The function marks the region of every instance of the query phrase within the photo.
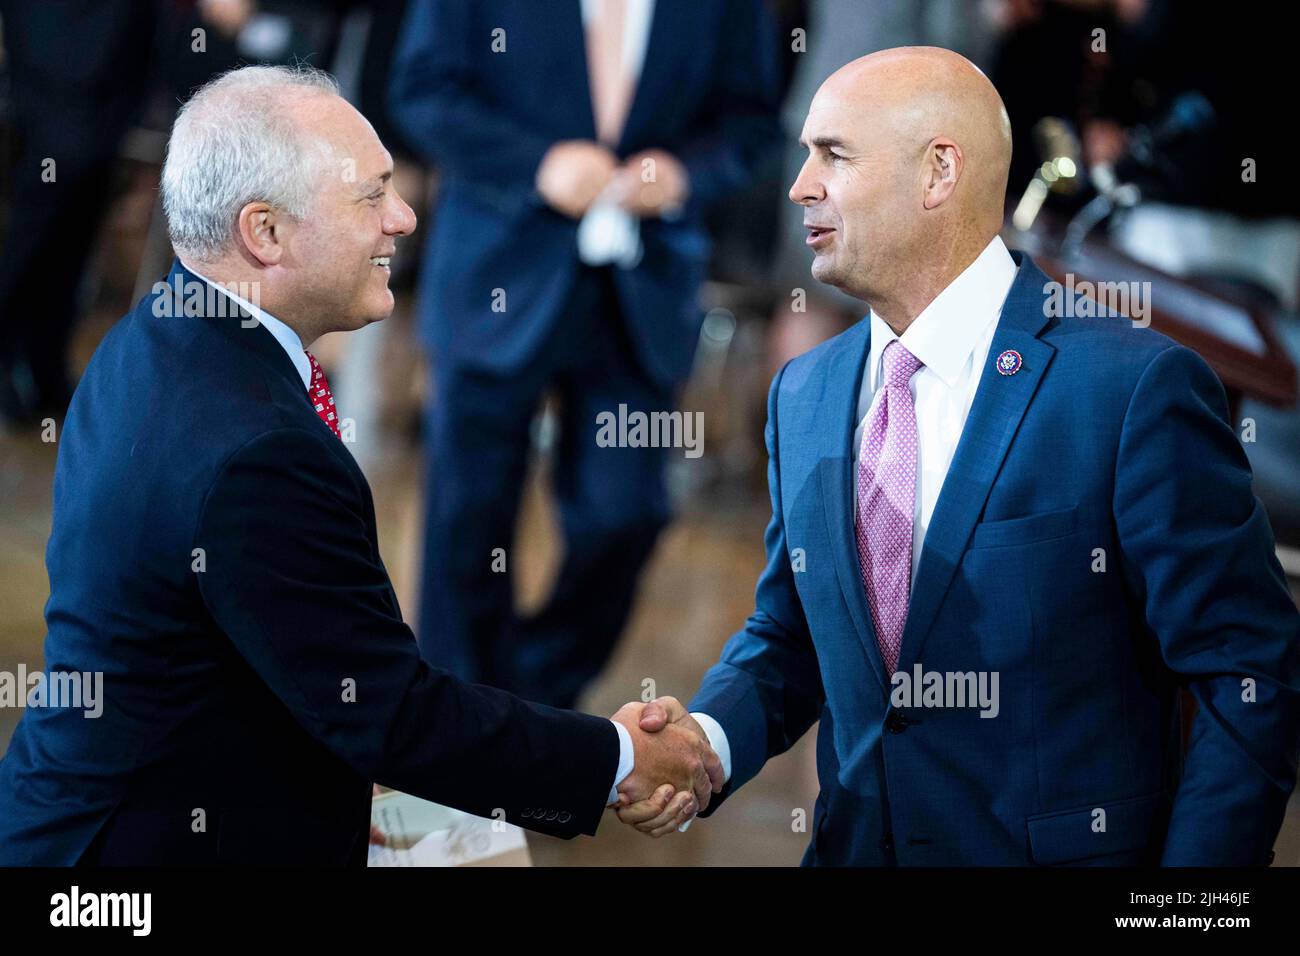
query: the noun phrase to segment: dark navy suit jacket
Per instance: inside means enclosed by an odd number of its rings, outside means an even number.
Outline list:
[[[533,187],[537,169],[548,148],[559,140],[595,138],[580,1],[494,0],[414,0],[406,18],[392,76],[390,110],[405,139],[442,170],[435,226],[426,246],[421,332],[442,361],[508,374],[537,358],[563,314],[577,269],[576,223],[547,208]],[[656,0],[643,68],[616,153],[621,159],[648,148],[662,148],[682,160],[690,179],[690,199],[679,218],[642,220],[643,257],[637,268],[614,270],[619,302],[640,361],[659,387],[678,386],[689,371],[702,316],[695,300],[708,266],[709,242],[700,214],[718,199],[746,184],[763,150],[779,141],[776,36],[762,0]]]
[[[0,864],[300,862],[364,865],[372,780],[486,817],[500,809],[508,821],[562,837],[595,832],[619,760],[618,735],[608,720],[527,703],[493,688],[463,684],[422,662],[380,559],[372,500],[365,478],[346,447],[317,416],[291,359],[265,328],[205,310],[187,315],[174,293],[204,286],[177,262],[165,291],[156,290],[110,331],[87,367],[59,438],[48,568],[46,668],[104,673],[104,713],[90,720],[76,709],[27,709],[0,764]]]
[[[893,707],[854,550],[852,441],[860,383],[869,349],[868,320],[788,364],[771,385],[767,434],[772,517],[766,533],[767,566],[758,584],[755,611],[706,676],[690,708],[716,717],[729,737],[733,767],[723,800],[820,720],[817,750],[820,784],[806,864],[961,865],[1093,864],[1246,865],[1267,863],[1294,783],[1300,742],[1300,624],[1218,380],[1198,355],[1151,330],[1112,318],[1050,318],[1044,301],[1047,278],[1027,257],[1015,252],[1020,268],[1002,312],[971,410],[924,540],[899,658],[899,672],[998,672],[1000,711],[993,719],[970,707]],[[1177,687],[1189,688],[1199,707],[1182,757]],[[992,364],[1008,348],[1024,358],[1018,373],[1001,376]]]

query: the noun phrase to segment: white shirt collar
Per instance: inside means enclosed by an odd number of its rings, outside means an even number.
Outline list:
[[[989,322],[997,318],[1015,277],[1018,268],[999,235],[995,235],[979,256],[922,311],[900,337],[872,310],[870,314],[871,341],[868,370],[874,388],[885,347],[895,338],[949,387],[953,387]]]
[[[267,329],[288,355],[302,379],[305,390],[310,388],[311,368],[304,348],[298,335],[287,325],[219,283],[203,275],[187,263],[181,263],[192,273],[215,289],[221,292],[241,307]]]

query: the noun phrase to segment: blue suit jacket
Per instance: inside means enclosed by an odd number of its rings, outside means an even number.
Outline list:
[[[206,313],[202,281],[176,263],[165,289],[149,295],[103,339],[79,385],[59,438],[48,568],[46,667],[56,671],[103,672],[103,714],[89,719],[76,709],[27,709],[0,764],[0,865],[260,863],[270,854],[284,862],[365,865],[371,781],[558,836],[595,832],[618,764],[618,735],[608,720],[530,704],[492,688],[464,684],[422,662],[380,560],[372,500],[365,478],[347,449],[317,416],[291,359],[264,327]]]
[[[576,223],[547,208],[534,189],[535,174],[546,151],[558,140],[595,138],[580,0],[541,3],[536,0],[414,0],[406,18],[391,80],[390,113],[407,140],[443,172],[433,230],[427,241],[421,312],[421,332],[441,360],[507,374],[536,359],[563,313],[577,267]],[[696,345],[701,316],[695,300],[708,263],[709,241],[701,220],[703,209],[746,183],[763,150],[779,141],[776,36],[761,0],[732,0],[703,4],[685,0],[656,0],[641,78],[616,153],[621,158],[657,146],[680,158],[690,176],[691,196],[679,219],[642,221],[643,258],[637,268],[615,270],[620,305],[641,362],[656,383],[669,388],[685,379]],[[505,309],[494,309],[498,288],[505,292]]]
[[[871,329],[867,320],[787,365],[771,385],[767,434],[772,517],[766,533],[767,565],[757,587],[755,611],[708,674],[690,708],[716,717],[728,735],[734,767],[723,800],[821,718],[817,749],[820,787],[805,863],[879,865],[1169,864],[1265,864],[1295,781],[1300,737],[1300,619],[1286,587],[1266,515],[1251,490],[1250,466],[1229,423],[1222,386],[1198,355],[1159,334],[1112,318],[1049,319],[1044,302],[1047,278],[1026,256],[1014,253],[1021,266],[1002,313],[970,413],[926,534],[901,647],[899,671],[998,672],[1000,713],[984,719],[976,708],[890,707],[891,684],[878,649],[854,546],[852,433]],[[1176,689],[1188,687],[1200,705],[1183,760]],[[1003,376],[990,366],[1008,348],[1024,357],[1019,373]]]

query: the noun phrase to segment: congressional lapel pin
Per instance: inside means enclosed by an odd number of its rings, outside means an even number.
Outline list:
[[[1023,360],[1019,352],[1015,350],[1008,349],[1000,353],[996,360],[996,367],[999,373],[1005,376],[1013,375],[1021,369]]]

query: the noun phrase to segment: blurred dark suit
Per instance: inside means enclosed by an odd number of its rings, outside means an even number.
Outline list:
[[[16,149],[8,178],[9,220],[0,245],[0,413],[20,420],[62,414],[70,391],[66,366],[68,340],[77,315],[82,275],[110,195],[109,179],[119,145],[143,97],[153,33],[154,3],[147,0],[0,0]]]
[[[710,244],[700,216],[716,200],[745,185],[764,149],[777,140],[775,34],[762,2],[743,0],[704,4],[675,0],[656,1],[639,82],[614,152],[621,159],[657,147],[679,158],[690,176],[690,199],[677,218],[641,220],[644,255],[634,268],[587,267],[578,260],[575,222],[547,208],[533,186],[540,161],[557,140],[596,139],[580,0],[543,4],[525,0],[480,4],[465,0],[417,0],[409,12],[393,75],[391,111],[406,140],[444,173],[424,270],[420,328],[433,357],[434,394],[429,433],[428,520],[419,633],[424,657],[467,678],[494,683],[547,703],[569,704],[604,664],[626,620],[638,574],[668,516],[663,449],[596,448],[595,417],[599,411],[671,409],[690,368],[702,319],[695,298],[706,273]],[[513,619],[509,573],[492,572],[492,549],[510,549],[526,462],[530,421],[548,388],[559,393],[562,432],[553,479],[565,536],[565,562],[548,605],[529,622]],[[494,37],[505,43],[505,52],[493,52]]]

